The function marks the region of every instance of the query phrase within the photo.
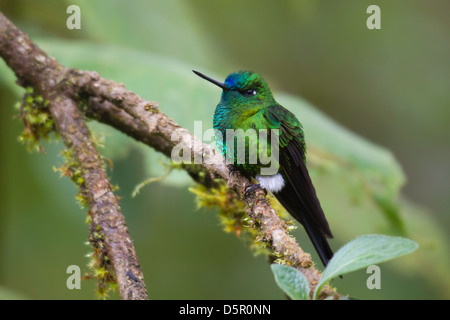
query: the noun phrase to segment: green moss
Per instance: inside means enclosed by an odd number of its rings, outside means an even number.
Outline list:
[[[42,146],[40,146],[41,139],[48,140],[51,138],[58,139],[59,135],[56,130],[55,124],[49,109],[49,102],[39,95],[35,91],[32,87],[27,87],[25,93],[21,102],[16,103],[14,107],[19,113],[20,118],[24,124],[25,127],[18,140],[25,145],[30,152],[35,151],[43,152]],[[112,291],[116,291],[117,287],[115,276],[109,258],[107,257],[103,242],[104,238],[100,226],[96,226],[95,230],[91,230],[89,241],[94,251],[88,255],[90,260],[88,264],[89,271],[85,274],[84,279],[96,279],[98,282],[97,297],[104,300]],[[83,168],[76,157],[73,149],[69,147],[60,151],[64,161],[59,167],[53,167],[54,171],[60,172],[60,175],[68,177],[74,182],[78,189],[78,193],[75,197],[77,201],[83,209],[89,206],[89,201],[86,183],[84,176]],[[104,137],[91,132],[91,139],[96,148],[104,148]],[[86,219],[86,223],[91,225],[92,219],[88,211]],[[109,161],[101,156],[102,164],[106,168],[105,161]]]
[[[104,245],[104,236],[100,225],[92,226],[92,218],[89,212],[87,212],[86,223],[91,226],[91,230],[89,238],[89,243],[93,247],[93,252],[88,255],[89,259],[88,266],[89,270],[82,279],[96,279],[98,283],[97,294],[97,298],[102,299],[106,299],[112,291],[116,291],[117,287],[114,273]],[[73,148],[62,149],[61,154],[64,159],[64,163],[59,167],[53,170],[61,172],[61,176],[68,176],[75,184],[78,188],[79,191],[75,197],[81,208],[85,208],[89,205],[85,182],[83,175],[82,168],[74,156]]]
[[[49,140],[51,135],[51,134],[55,132],[55,125],[48,108],[49,101],[43,99],[43,97],[36,93],[32,87],[27,87],[21,103],[17,103],[15,107],[20,113],[20,118],[24,124],[25,127],[18,139],[30,152],[37,151],[43,152],[43,150],[39,143],[40,139]]]
[[[249,243],[249,248],[257,255],[262,254],[267,255],[271,255],[270,246],[259,233],[258,228],[259,221],[252,220],[247,214],[245,204],[239,199],[235,193],[227,187],[223,180],[214,181],[214,187],[208,188],[199,184],[189,190],[196,195],[197,208],[218,208],[219,212],[219,218],[224,231],[228,233],[232,233]]]
[[[88,265],[89,271],[85,274],[84,279],[94,279],[98,281],[97,294],[97,299],[104,299],[108,298],[110,293],[117,291],[116,277],[113,271],[110,259],[106,256],[106,250],[103,242],[104,238],[101,231],[101,228],[98,224],[91,233],[89,238],[89,242],[94,250],[93,252],[88,255],[89,261]]]
[[[249,247],[255,255],[267,255],[271,261],[283,264],[290,264],[289,260],[285,258],[284,254],[276,251],[272,246],[271,241],[264,236],[261,230],[261,222],[257,219],[253,219],[248,216],[246,211],[246,207],[243,201],[241,201],[235,192],[229,189],[224,181],[220,179],[217,179],[212,182],[212,187],[208,188],[201,184],[198,184],[189,190],[196,195],[197,208],[217,208],[219,212],[219,218],[224,231],[228,233],[234,233],[239,237],[249,244]],[[287,231],[290,232],[296,228],[294,222],[289,216],[284,209],[273,196],[269,196],[268,200],[274,209],[287,225]]]

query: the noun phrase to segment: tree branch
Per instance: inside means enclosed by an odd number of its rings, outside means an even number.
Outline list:
[[[124,286],[130,285],[131,289],[122,288],[121,292],[122,298],[131,297],[127,294],[142,296],[145,290],[137,258],[127,232],[124,220],[106,177],[106,173],[100,169],[100,157],[90,141],[88,132],[81,114],[74,103],[83,97],[87,102],[86,115],[111,126],[125,133],[139,141],[170,157],[173,146],[183,142],[192,151],[191,157],[203,159],[200,166],[213,176],[225,180],[229,188],[234,189],[245,203],[248,216],[254,221],[259,220],[258,229],[264,241],[289,264],[301,271],[307,278],[313,291],[320,279],[320,273],[314,266],[309,254],[304,252],[288,232],[286,223],[278,216],[268,201],[263,190],[258,188],[252,195],[245,197],[245,188],[252,182],[237,172],[231,174],[222,156],[218,154],[208,145],[202,143],[188,131],[161,112],[157,103],[144,100],[136,94],[126,89],[124,85],[102,78],[95,72],[66,69],[39,49],[22,33],[0,14],[0,54],[11,68],[15,71],[21,85],[30,84],[50,101],[50,108],[65,143],[68,147],[74,147],[85,172],[86,186],[89,191],[89,202],[93,219],[93,225],[99,224],[107,237],[126,241],[111,242],[107,254],[116,257],[114,262],[119,283],[119,272]],[[341,295],[328,285],[321,292],[320,298],[333,297],[338,299]],[[121,274],[127,270],[133,270],[133,274],[141,281],[130,283],[128,276]],[[172,135],[176,130],[180,138],[176,141],[172,141]],[[121,258],[132,263],[121,264]],[[186,164],[184,168],[189,172],[192,168]],[[118,252],[108,252],[118,248]]]

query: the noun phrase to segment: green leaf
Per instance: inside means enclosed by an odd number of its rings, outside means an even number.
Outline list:
[[[336,210],[336,201],[327,200],[336,195],[336,190],[322,191],[320,185],[315,182],[322,176],[326,178],[327,186],[334,180],[347,196],[340,200],[351,199],[352,204],[375,203],[374,213],[368,211],[367,216],[384,218],[394,233],[403,234],[404,228],[399,214],[398,199],[399,191],[405,180],[401,167],[389,151],[358,136],[333,121],[306,101],[298,97],[281,93],[275,93],[276,99],[298,117],[305,129],[306,141],[308,145],[308,166],[322,202],[326,210],[329,203],[333,211],[349,211],[342,208]],[[147,100],[158,101],[162,111],[193,133],[194,121],[202,121],[203,131],[212,127],[212,120],[214,109],[220,98],[220,90],[204,82],[191,72],[193,66],[160,55],[112,46],[95,44],[91,42],[35,40],[41,47],[63,64],[68,67],[97,71],[102,76],[125,84],[127,88],[137,93]],[[114,130],[104,129],[108,133],[104,152],[106,157],[113,159],[127,154],[132,144],[124,142],[124,136]],[[147,178],[160,176],[161,168],[157,161],[164,158],[147,148],[142,148],[146,164]],[[172,176],[162,182],[182,186],[190,183],[190,179],[185,175]],[[226,74],[218,75],[203,69],[201,71],[219,80],[225,78]],[[13,77],[7,83],[15,87]],[[372,225],[381,225],[377,220]],[[196,137],[201,138],[202,131]],[[366,233],[374,231],[361,230]],[[367,207],[359,209],[367,211]]]
[[[351,241],[338,250],[333,257],[324,271],[321,279],[318,285],[314,296],[317,298],[323,286],[330,280],[335,277],[354,271],[365,268],[371,265],[378,264],[393,259],[412,252],[418,248],[418,244],[412,240],[400,237],[396,237],[381,235],[363,235]]]
[[[328,219],[334,230],[342,228],[341,233],[352,236],[352,231],[337,212],[347,212],[346,217],[354,223],[358,222],[358,228],[352,228],[360,233],[377,232],[403,234],[404,228],[398,203],[399,192],[405,180],[401,167],[389,151],[358,136],[336,123],[306,101],[298,97],[281,93],[275,93],[276,99],[297,116],[304,126],[308,151],[307,159],[310,172]],[[123,83],[130,89],[146,99],[158,102],[162,111],[186,128],[194,132],[194,121],[202,121],[202,131],[211,128],[214,109],[220,98],[220,90],[204,82],[192,73],[192,66],[163,56],[135,50],[87,42],[56,40],[36,40],[39,46],[67,67],[98,71],[101,76]],[[106,133],[106,144],[102,152],[108,158],[114,160],[127,155],[130,149],[137,146],[141,149],[145,160],[146,175],[143,179],[161,176],[162,167],[158,162],[168,160],[141,144],[134,143],[117,131],[91,122],[92,127],[96,127]],[[192,182],[186,174],[175,171],[161,183],[183,186]],[[0,79],[17,90],[13,76],[8,68],[1,68]],[[226,75],[217,75],[204,69],[200,70],[217,79],[224,79]],[[381,230],[373,230],[373,226],[380,226]],[[364,215],[355,214],[364,210]],[[201,139],[201,132],[196,134]]]
[[[377,208],[389,222],[393,232],[400,235],[405,235],[404,226],[399,214],[398,197],[401,188],[405,182],[405,177],[401,167],[390,151],[364,139],[335,122],[309,103],[301,98],[281,93],[276,96],[277,100],[295,114],[302,123],[308,148],[307,153],[308,168],[312,170],[313,182],[315,176],[321,175],[338,180],[339,188],[344,188],[354,204],[364,203],[366,199],[376,204]]]
[[[293,112],[303,124],[308,148],[307,160],[312,179],[324,210],[335,234],[344,234],[350,237],[363,233],[391,233],[403,236],[405,229],[398,201],[400,190],[404,183],[405,178],[401,168],[391,152],[360,137],[339,125],[302,98],[275,92],[275,98],[284,106]],[[123,83],[130,89],[146,99],[158,102],[162,111],[181,125],[194,133],[194,121],[202,121],[203,131],[211,128],[214,109],[220,98],[220,90],[195,76],[191,71],[193,66],[164,56],[146,52],[118,47],[87,42],[58,40],[44,40],[34,39],[39,46],[67,67],[98,71],[101,76]],[[90,127],[105,133],[106,137],[105,147],[101,152],[108,158],[114,160],[128,155],[131,148],[139,148],[144,156],[146,174],[143,179],[158,177],[166,170],[159,164],[170,161],[147,147],[137,143],[111,128],[91,122]],[[186,173],[174,170],[168,178],[161,182],[183,187],[192,182]],[[11,71],[6,67],[0,69],[0,80],[16,90],[18,89]],[[217,79],[224,79],[226,74],[216,75],[212,72],[202,69],[201,71]]]
[[[101,39],[101,42],[136,48],[146,52],[150,51],[161,56],[168,56],[201,65],[208,63],[213,66],[214,54],[205,40],[197,19],[193,19],[189,9],[190,4],[185,1],[159,1],[135,0],[133,7],[122,1],[98,0],[94,1],[84,0],[78,0],[79,4],[83,11],[83,26],[82,31],[87,30],[87,36],[94,40]],[[117,12],[120,12],[120,23],[117,18]],[[102,14],[94,14],[102,11]]]
[[[307,300],[309,295],[310,288],[307,280],[303,274],[296,269],[292,267],[284,265],[276,264],[272,264],[271,267],[273,273],[277,284],[291,299],[296,300]]]
[[[308,150],[307,159],[308,168],[322,205],[334,233],[352,237],[362,233],[393,233],[399,235],[405,234],[398,201],[399,192],[405,180],[402,170],[390,151],[376,145],[360,137],[339,125],[302,98],[275,92],[276,99],[297,116],[304,126]],[[76,41],[34,39],[42,49],[46,51],[67,67],[98,71],[101,76],[117,81],[146,99],[158,102],[162,111],[181,125],[194,133],[194,121],[202,121],[203,130],[211,128],[214,109],[220,98],[220,90],[206,83],[191,72],[193,66],[161,55],[108,45]],[[88,123],[92,129],[106,136],[105,148],[100,151],[108,158],[114,161],[127,156],[132,148],[138,148],[143,154],[145,170],[142,180],[161,176],[170,160],[112,128],[93,122]],[[183,187],[193,182],[185,172],[175,170],[160,183]],[[6,67],[0,69],[0,79],[15,90],[19,88],[15,83],[13,73]],[[216,75],[212,72],[202,69],[201,71],[217,79],[224,79],[226,74]]]

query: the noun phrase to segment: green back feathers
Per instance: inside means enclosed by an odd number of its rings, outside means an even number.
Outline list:
[[[221,132],[225,142],[217,147],[222,150],[225,156],[226,146],[226,129],[241,129],[245,132],[249,129],[279,129],[279,135],[280,153],[293,141],[298,147],[298,152],[295,152],[296,160],[305,161],[305,150],[303,130],[301,125],[293,113],[284,108],[276,102],[268,85],[260,75],[251,71],[239,71],[229,75],[226,79],[224,83],[228,89],[223,91],[220,101],[216,108],[213,121],[213,127]],[[258,151],[259,147],[258,141],[251,141],[250,136],[246,144],[247,149],[251,145],[258,145]]]

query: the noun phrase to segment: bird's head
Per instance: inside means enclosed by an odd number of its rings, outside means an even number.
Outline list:
[[[274,99],[270,89],[262,77],[257,73],[250,71],[238,71],[228,75],[224,83],[219,82],[204,75],[196,71],[193,72],[199,76],[218,86],[223,89],[221,100],[221,104],[231,107],[250,109],[249,108],[263,109],[266,106],[274,103]]]

